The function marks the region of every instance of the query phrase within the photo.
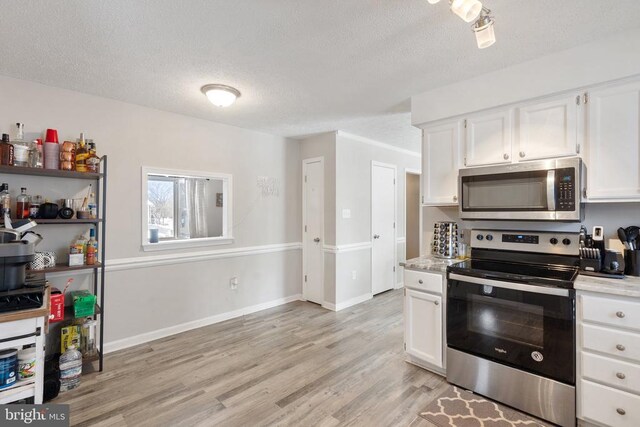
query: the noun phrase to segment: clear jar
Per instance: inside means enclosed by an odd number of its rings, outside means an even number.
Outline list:
[[[59,361],[60,377],[60,390],[61,392],[70,390],[75,388],[79,385],[82,372],[82,355],[80,351],[76,350],[75,346],[71,345],[67,349],[60,357]]]

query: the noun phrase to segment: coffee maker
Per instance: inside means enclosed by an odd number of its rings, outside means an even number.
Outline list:
[[[34,244],[16,239],[20,236],[12,230],[0,230],[0,278],[0,312],[4,312],[38,308],[43,305],[44,291],[46,282],[42,273],[36,274],[27,274],[27,264],[35,258]]]

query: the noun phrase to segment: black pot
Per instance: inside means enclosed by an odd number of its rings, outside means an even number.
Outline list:
[[[38,216],[43,219],[55,219],[58,215],[59,208],[57,204],[48,202],[40,205],[40,210],[39,208]]]

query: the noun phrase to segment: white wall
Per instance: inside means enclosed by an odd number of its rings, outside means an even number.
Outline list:
[[[136,336],[160,329],[176,332],[180,325],[210,320],[226,312],[295,297],[301,292],[300,214],[301,210],[300,157],[299,143],[283,138],[125,103],[0,76],[0,129],[6,132],[13,122],[25,122],[27,132],[58,128],[60,140],[77,138],[81,130],[96,142],[99,155],[106,154],[109,160],[107,250],[106,310],[105,343],[133,343]],[[164,168],[228,173],[233,175],[234,245],[147,253],[141,251],[141,169],[143,165]],[[34,191],[55,199],[79,189],[65,187],[66,183],[42,179],[29,182]],[[55,236],[57,249],[65,247],[79,230],[69,231],[42,227],[40,231],[45,235],[44,248],[51,246]],[[275,177],[280,185],[278,197],[262,197],[257,186],[257,176]],[[239,290],[229,290],[229,278],[239,276]],[[82,275],[73,286],[87,285]],[[181,262],[199,256],[205,255],[199,262]],[[64,283],[66,275],[52,280],[58,285]],[[215,252],[237,250],[235,254]]]
[[[412,97],[412,124],[417,125],[459,115],[564,91],[576,89],[598,83],[622,78],[637,74],[640,69],[640,29],[637,29],[546,56],[490,73],[429,91]]]

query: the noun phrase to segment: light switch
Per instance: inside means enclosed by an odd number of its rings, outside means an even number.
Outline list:
[[[342,218],[345,219],[350,219],[351,217],[351,210],[349,209],[343,209],[342,212]]]

